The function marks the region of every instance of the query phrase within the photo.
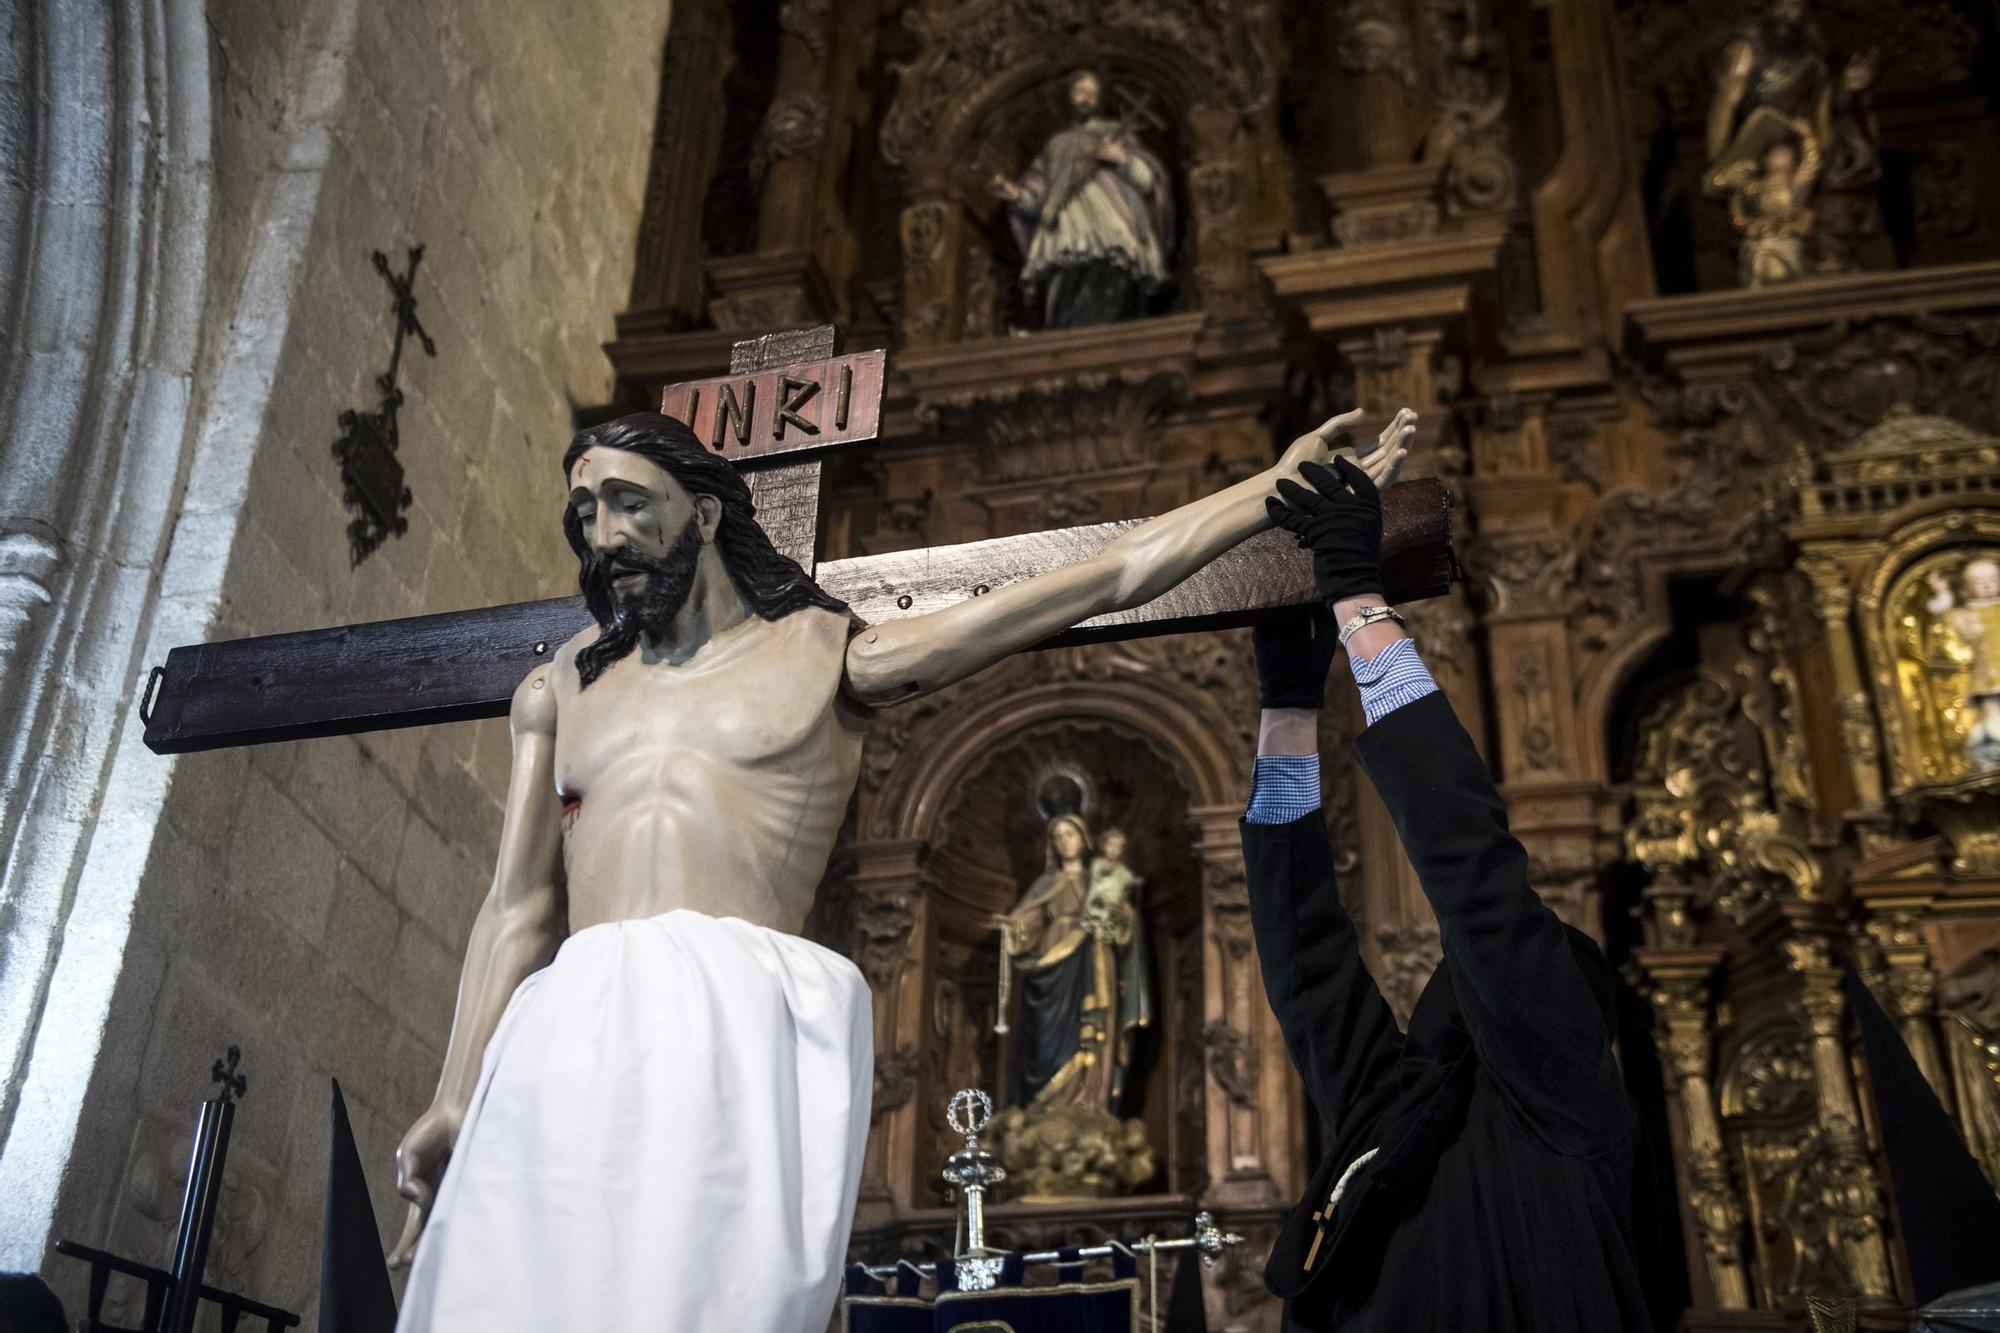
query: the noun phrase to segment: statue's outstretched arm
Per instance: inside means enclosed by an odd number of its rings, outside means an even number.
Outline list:
[[[1265,504],[1280,477],[1296,477],[1301,462],[1329,462],[1337,440],[1361,413],[1355,411],[1332,419],[1295,441],[1274,468],[1133,528],[1091,558],[1010,585],[928,615],[871,626],[852,639],[846,659],[847,691],[862,703],[879,706],[905,701],[957,682],[1002,659],[1095,616],[1139,606],[1159,596],[1244,539],[1271,526]],[[1417,415],[1405,408],[1381,434],[1381,446],[1361,464],[1386,489],[1400,470]]]

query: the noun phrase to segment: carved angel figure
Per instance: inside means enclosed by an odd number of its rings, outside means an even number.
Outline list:
[[[1880,164],[1875,133],[1859,97],[1875,82],[1875,57],[1869,52],[1852,57],[1834,74],[1823,37],[1804,0],[1775,0],[1766,13],[1739,31],[1725,47],[1707,123],[1708,190],[1729,198],[1732,219],[1743,236],[1739,269],[1744,286],[1764,286],[1815,273],[1851,270],[1855,240],[1872,226]]]

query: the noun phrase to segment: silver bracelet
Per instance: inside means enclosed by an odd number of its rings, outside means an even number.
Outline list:
[[[1338,638],[1341,647],[1345,648],[1353,635],[1368,625],[1384,621],[1392,621],[1407,628],[1407,621],[1393,608],[1385,605],[1364,607],[1341,627]]]

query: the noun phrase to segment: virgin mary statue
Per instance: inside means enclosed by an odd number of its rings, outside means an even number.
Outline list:
[[[1036,1112],[1061,1106],[1116,1117],[1123,1102],[1137,1031],[1151,1022],[1146,950],[1135,897],[1138,881],[1123,864],[1123,835],[1111,831],[1100,850],[1081,814],[1061,814],[1047,823],[1044,870],[1001,922],[1003,946],[1020,979],[1022,1002],[1009,1103]]]

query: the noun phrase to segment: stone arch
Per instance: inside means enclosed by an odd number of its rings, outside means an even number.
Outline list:
[[[89,1084],[109,1038],[105,1026],[128,947],[134,905],[175,766],[142,750],[134,709],[143,662],[160,659],[171,644],[203,638],[213,622],[318,194],[356,17],[356,0],[322,0],[309,7],[303,92],[281,127],[277,164],[257,196],[241,267],[212,254],[213,100],[206,7],[198,0],[5,0],[7,29],[19,37],[0,58],[0,77],[19,92],[0,101],[0,141],[19,168],[0,204],[0,253],[9,328],[18,331],[0,372],[0,732],[9,738],[0,774],[0,1049],[6,1098],[0,1104],[0,1189],[11,1202],[0,1231],[0,1263],[19,1269],[40,1265]]]

